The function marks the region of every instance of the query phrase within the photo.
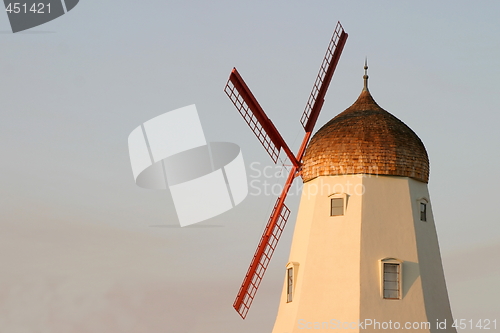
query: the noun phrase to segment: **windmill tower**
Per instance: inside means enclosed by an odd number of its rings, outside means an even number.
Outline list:
[[[288,263],[286,267],[286,276],[273,333],[301,332],[305,329],[347,329],[352,332],[401,329],[419,332],[455,332],[445,282],[427,184],[429,176],[429,161],[424,145],[415,133],[396,117],[384,110],[375,102],[368,89],[368,77],[365,63],[364,88],[354,104],[328,122],[315,134],[306,150],[301,169],[304,185]]]
[[[309,142],[329,85],[347,38],[347,34],[338,22],[301,120],[306,133],[298,153],[294,155],[270,120],[264,112],[235,68],[232,72],[224,90],[275,163],[282,148],[292,163],[292,168],[274,208],[233,305],[242,318],[246,317],[290,213],[284,202],[289,189],[295,177],[301,176],[304,184],[282,295],[273,333],[301,332],[305,329],[347,329],[352,332],[386,329],[402,329],[421,332],[457,332],[452,326],[452,320],[427,185],[429,174],[429,162],[425,148],[416,134],[398,119],[378,106],[369,92],[365,63],[364,89],[354,104],[322,127]]]

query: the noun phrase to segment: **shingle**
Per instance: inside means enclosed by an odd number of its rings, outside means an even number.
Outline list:
[[[375,101],[368,90],[363,90],[354,104],[328,122],[313,136],[304,155],[301,175],[304,182],[320,176],[367,173],[374,174],[409,177],[427,183],[429,178],[429,162],[426,150],[421,140],[410,128],[397,118],[380,107]]]

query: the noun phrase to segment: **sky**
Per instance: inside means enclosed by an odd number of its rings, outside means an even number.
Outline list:
[[[73,10],[58,19],[13,35],[6,15],[0,15],[0,153],[0,331],[12,333],[156,332],[197,333],[271,331],[274,323],[299,202],[300,186],[298,179],[286,203],[293,213],[246,320],[242,320],[231,307],[275,200],[275,195],[251,188],[248,197],[233,210],[193,226],[180,229],[170,192],[140,188],[134,184],[126,140],[133,129],[157,115],[195,103],[208,141],[237,143],[241,148],[249,178],[263,190],[264,181],[279,185],[285,181],[281,166],[275,166],[222,90],[233,67],[237,68],[286,141],[296,151],[303,135],[299,120],[336,23],[339,19],[349,36],[317,123],[317,128],[352,104],[361,91],[364,60],[368,58],[370,91],[379,105],[402,120],[418,134],[427,148],[431,165],[429,188],[453,316],[457,319],[499,319],[500,225],[498,200],[500,152],[500,83],[500,22],[498,1],[235,1],[131,1],[109,2],[82,0]],[[266,168],[272,177],[257,177]],[[477,328],[462,332],[484,332]]]

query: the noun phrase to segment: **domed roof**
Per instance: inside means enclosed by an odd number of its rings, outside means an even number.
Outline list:
[[[397,118],[380,107],[372,97],[367,87],[367,81],[368,77],[365,72],[365,87],[353,105],[332,119],[319,130],[313,137],[308,146],[303,159],[302,174],[303,181],[306,182],[320,176],[355,174],[371,174],[409,177],[427,183],[429,176],[429,162],[426,150],[421,140],[410,128]]]

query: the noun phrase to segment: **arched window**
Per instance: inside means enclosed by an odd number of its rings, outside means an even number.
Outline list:
[[[330,195],[329,194],[330,200],[330,216],[344,216],[347,205],[347,201],[348,195],[345,193],[334,193]]]
[[[295,262],[289,262],[286,267],[286,279],[287,293],[286,302],[288,303],[292,302],[294,295],[298,270],[299,263]]]
[[[416,201],[418,201],[419,217],[420,221],[422,221],[427,222],[428,218],[428,200],[425,198],[421,198]]]
[[[391,258],[386,258],[381,260],[380,259],[381,268],[380,266],[381,274],[381,294],[384,299],[388,299],[397,300],[402,298],[402,261],[397,259]]]

